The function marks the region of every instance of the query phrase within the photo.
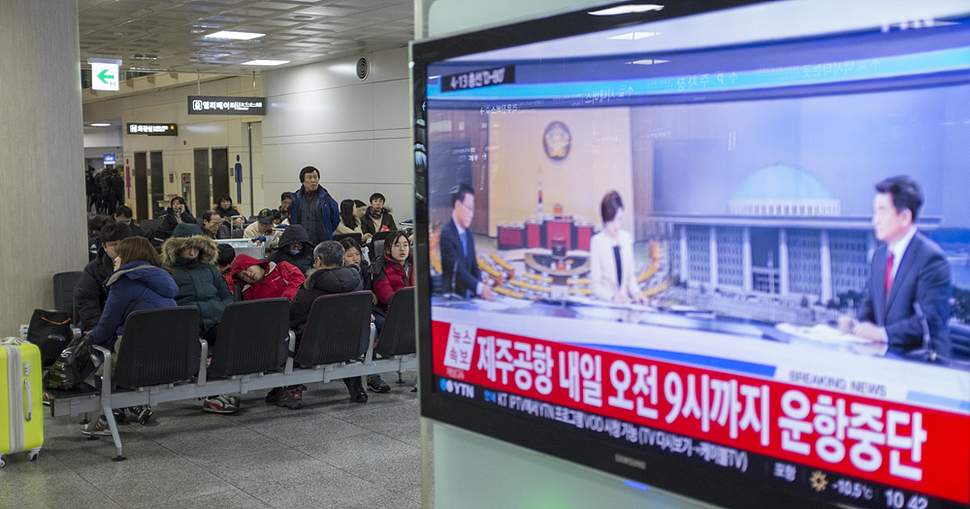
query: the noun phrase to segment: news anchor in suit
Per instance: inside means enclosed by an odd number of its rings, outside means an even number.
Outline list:
[[[873,225],[876,238],[883,243],[872,256],[870,283],[857,321],[847,317],[840,320],[840,328],[861,337],[886,342],[891,353],[904,354],[923,348],[924,337],[929,335],[931,348],[936,357],[948,359],[952,350],[947,322],[949,315],[949,301],[952,291],[950,284],[950,270],[943,251],[938,245],[917,230],[914,222],[923,200],[922,193],[917,183],[907,176],[888,178],[877,184],[873,207]]]
[[[467,229],[471,226],[475,211],[473,189],[466,184],[459,184],[453,191],[451,196],[453,209],[451,219],[442,229],[439,242],[442,262],[442,279],[445,293],[453,293],[465,299],[475,296],[490,300],[494,298],[493,290],[481,280],[472,233]]]

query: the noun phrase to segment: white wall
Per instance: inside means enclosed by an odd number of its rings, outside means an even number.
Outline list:
[[[299,170],[308,165],[320,169],[321,183],[337,201],[354,198],[367,202],[373,192],[382,192],[397,221],[413,218],[413,164],[409,123],[410,96],[407,47],[400,49],[364,54],[350,58],[264,72],[263,79],[268,108],[263,124],[264,192],[267,197],[299,189]],[[357,60],[361,55],[370,62],[370,73],[364,81],[355,75]]]
[[[121,119],[123,156],[115,166],[122,172],[126,166],[134,167],[134,152],[161,151],[163,160],[164,192],[167,197],[180,194],[180,173],[192,173],[194,178],[194,148],[228,148],[230,170],[234,165],[238,155],[243,167],[243,201],[236,200],[235,182],[230,177],[230,194],[241,213],[249,215],[250,201],[256,211],[265,206],[274,208],[279,206],[278,196],[267,195],[265,199],[262,191],[261,140],[256,128],[253,137],[253,164],[254,198],[250,198],[250,174],[247,123],[252,122],[259,123],[263,117],[255,116],[206,115],[189,115],[187,109],[187,96],[194,95],[250,97],[261,95],[260,80],[256,79],[256,88],[254,93],[252,76],[238,76],[201,82],[201,93],[197,83],[84,104],[85,121],[113,119]],[[175,123],[178,127],[178,136],[127,135],[127,123]],[[133,187],[126,203],[136,211],[136,192]],[[192,203],[189,209],[196,214],[203,213]],[[101,141],[95,133],[90,138],[92,144]],[[149,170],[149,187],[159,184],[151,181]],[[169,182],[169,175],[175,175],[174,182]],[[151,204],[149,211],[154,210],[156,204]],[[85,141],[89,138],[86,132]]]

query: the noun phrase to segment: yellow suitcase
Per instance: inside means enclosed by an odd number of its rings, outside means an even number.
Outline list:
[[[30,460],[36,459],[43,442],[43,397],[40,350],[36,345],[16,340],[2,340],[0,346],[0,469],[6,464],[2,455],[29,451]]]

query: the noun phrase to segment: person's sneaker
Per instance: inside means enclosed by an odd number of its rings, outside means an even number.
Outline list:
[[[386,393],[390,391],[390,386],[383,381],[379,374],[367,375],[367,384],[370,390],[379,393]]]
[[[344,378],[344,382],[348,389],[352,400],[358,403],[364,403],[368,401],[368,396],[362,385],[361,377],[357,376],[358,377]]]
[[[112,413],[117,424],[123,424],[126,419],[125,409],[121,408],[112,409]]]
[[[145,425],[149,420],[153,414],[152,408],[148,405],[141,405],[137,406],[133,406],[128,409],[140,424]]]
[[[295,385],[293,386],[283,387],[278,394],[276,404],[280,406],[284,406],[290,409],[298,409],[303,407],[302,392],[307,388],[302,385]]]
[[[272,389],[265,398],[265,403],[276,403],[278,399],[280,391],[283,389],[278,387]]]
[[[218,395],[205,398],[203,402],[203,410],[214,413],[225,414],[235,413],[238,409],[238,405],[234,404],[231,398],[226,395]]]
[[[46,406],[50,406],[51,402],[53,398],[49,393],[45,391],[42,396],[43,405]]]
[[[91,421],[81,426],[81,434],[88,436],[110,436],[111,434],[110,428],[108,423],[104,416],[100,416],[96,421]]]

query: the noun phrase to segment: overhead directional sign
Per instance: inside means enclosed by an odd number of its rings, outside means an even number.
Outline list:
[[[210,96],[188,96],[188,114],[193,115],[197,114],[210,115],[265,115],[265,98],[261,97]]]
[[[119,65],[110,63],[102,63],[92,62],[92,90],[117,91],[119,88]]]

